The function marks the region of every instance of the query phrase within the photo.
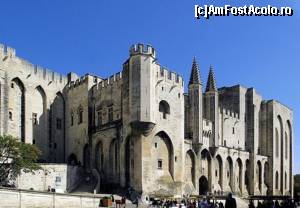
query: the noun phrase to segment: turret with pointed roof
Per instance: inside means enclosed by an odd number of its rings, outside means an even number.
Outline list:
[[[214,123],[213,130],[212,129],[213,134],[212,138],[210,141],[210,145],[213,146],[217,146],[220,144],[218,135],[219,129],[219,114],[218,110],[219,104],[218,91],[216,83],[214,70],[212,66],[210,66],[207,83],[206,88],[204,95],[204,104],[205,102],[204,109],[204,118],[213,122]]]
[[[202,121],[203,123],[202,116],[203,118],[202,111],[203,106],[202,99],[203,101],[202,83],[200,77],[199,67],[197,63],[195,56],[192,63],[192,65],[191,74],[189,84],[189,113],[189,117],[188,115],[190,121],[189,126],[189,130],[188,134],[190,135],[189,138],[192,139],[194,144],[198,144],[202,142],[202,130],[203,126]]]
[[[189,85],[194,84],[202,84],[200,77],[199,68],[198,64],[195,57],[193,59],[191,73],[190,78]]]
[[[215,78],[213,66],[211,64],[210,68],[207,82],[206,91],[207,92],[217,91],[216,81]]]

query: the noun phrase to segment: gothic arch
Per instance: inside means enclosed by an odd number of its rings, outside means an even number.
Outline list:
[[[162,131],[161,131],[154,136],[152,148],[153,160],[153,164],[156,166],[155,169],[160,169],[159,165],[160,165],[161,162],[161,169],[164,175],[170,175],[174,180],[174,151],[172,142],[170,138],[166,132]]]
[[[243,188],[243,180],[242,182],[243,174],[243,164],[241,159],[239,157],[236,161],[235,171],[236,175],[235,173],[236,177],[236,183],[238,186],[240,194],[241,192],[242,194]]]
[[[200,175],[205,176],[208,182],[208,187],[209,191],[211,188],[211,182],[212,184],[211,178],[212,174],[211,171],[212,167],[211,162],[212,164],[212,158],[210,153],[207,149],[203,149],[200,153],[200,163],[201,167],[200,171]]]
[[[216,179],[218,183],[219,184],[221,189],[223,189],[222,185],[223,187],[223,163],[222,159],[220,155],[217,155],[216,158],[216,172],[217,170],[216,175]]]
[[[228,183],[229,188],[232,190],[233,190],[233,162],[231,157],[229,155],[226,160],[226,176]]]
[[[186,181],[191,182],[194,186],[195,188],[195,154],[192,150],[188,150],[186,153],[185,162],[185,177]]]
[[[258,159],[256,167],[256,177],[258,189],[261,193],[262,191],[262,166],[260,161]]]
[[[277,116],[277,117],[280,129],[279,133],[280,141],[280,191],[283,195],[284,186],[283,182],[284,178],[283,174],[284,170],[283,164],[284,162],[284,135],[283,124],[282,119],[280,115]]]
[[[287,175],[287,179],[289,183],[288,184],[287,190],[291,192],[291,189],[293,186],[291,178],[292,176],[291,177],[292,169],[292,162],[291,157],[293,153],[292,152],[293,150],[292,145],[293,137],[292,126],[290,120],[287,120],[288,136],[288,150],[287,161],[289,165],[289,169]]]
[[[10,99],[14,101],[8,106],[11,108],[10,115],[13,121],[13,124],[16,125],[16,129],[18,129],[15,136],[20,138],[22,142],[25,142],[25,88],[23,82],[17,77],[16,77],[11,80],[11,92],[12,98]]]
[[[42,152],[42,159],[48,159],[47,155],[49,148],[50,142],[48,126],[47,107],[47,98],[44,90],[41,86],[37,86],[34,90],[32,96],[34,100],[34,102],[32,102],[32,130],[33,136],[32,134],[33,141]]]
[[[275,128],[275,151],[276,157],[279,157],[279,133],[278,128]]]

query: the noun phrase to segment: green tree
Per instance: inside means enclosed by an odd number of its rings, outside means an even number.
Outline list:
[[[40,150],[34,145],[18,142],[21,140],[12,136],[6,135],[4,136],[0,136],[0,186],[6,185],[9,181],[13,180],[23,171],[27,173],[32,172],[41,168],[39,164],[36,162],[40,154]]]

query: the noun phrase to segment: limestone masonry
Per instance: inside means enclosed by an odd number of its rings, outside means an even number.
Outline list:
[[[195,58],[192,63],[190,79],[188,85],[188,92],[184,94],[184,83],[181,76],[162,67],[157,62],[155,49],[149,45],[137,44],[130,48],[128,59],[124,62],[122,72],[113,75],[106,79],[88,74],[80,78],[74,72],[65,76],[34,65],[16,56],[15,49],[0,45],[0,135],[9,134],[19,138],[21,142],[36,144],[42,152],[40,162],[53,163],[64,163],[83,166],[87,172],[91,171],[99,176],[101,187],[131,187],[138,192],[144,194],[197,194],[233,192],[240,195],[259,195],[263,194],[284,195],[291,195],[293,188],[292,164],[293,152],[293,111],[275,100],[265,100],[252,88],[246,88],[240,85],[217,88],[213,67],[210,68],[208,79],[205,88],[200,75],[199,68]]]

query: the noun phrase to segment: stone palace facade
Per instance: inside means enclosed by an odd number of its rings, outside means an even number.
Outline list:
[[[16,56],[15,49],[0,45],[0,135],[8,134],[20,138],[20,141],[37,145],[43,153],[39,161],[53,163],[64,163],[83,166],[86,171],[95,170],[101,179],[101,186],[130,187],[143,194],[199,194],[227,192],[233,192],[240,195],[259,195],[263,194],[282,195],[292,195],[293,183],[292,167],[293,145],[293,111],[276,100],[263,100],[262,96],[253,88],[246,88],[240,85],[218,88],[212,66],[210,69],[206,87],[204,87],[197,62],[193,59],[187,93],[184,92],[184,83],[181,76],[159,65],[157,61],[155,49],[149,45],[137,44],[130,48],[128,59],[124,62],[122,71],[105,79],[87,74],[80,78],[72,72],[65,76],[32,64]]]

